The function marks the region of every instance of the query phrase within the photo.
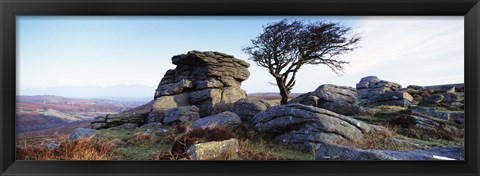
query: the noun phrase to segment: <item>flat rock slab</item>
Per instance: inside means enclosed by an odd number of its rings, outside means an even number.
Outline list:
[[[238,159],[239,145],[238,140],[234,138],[231,139],[223,141],[217,141],[195,144],[194,144],[188,148],[187,153],[190,157],[190,159],[195,160],[231,160]]]
[[[93,129],[101,129],[115,127],[121,126],[125,124],[131,128],[132,124],[136,124],[136,126],[140,126],[146,123],[147,121],[147,115],[149,114],[133,113],[119,113],[117,114],[108,114],[104,116],[100,116],[95,118],[91,123],[91,125]]]
[[[264,133],[272,136],[278,143],[294,145],[301,150],[309,152],[313,149],[318,148],[318,145],[322,143],[336,143],[345,140],[361,140],[363,137],[363,133],[370,131],[370,126],[367,124],[347,116],[342,115],[323,109],[311,106],[299,104],[290,104],[272,107],[256,115],[253,122],[255,130],[260,133]]]
[[[464,147],[456,147],[434,148],[426,150],[395,151],[381,150],[364,150],[352,148],[349,147],[331,144],[322,144],[317,151],[315,159],[318,160],[464,160],[465,153],[464,151]]]
[[[200,128],[205,129],[209,128],[222,127],[228,129],[235,129],[241,125],[242,125],[242,121],[238,115],[232,112],[226,112],[210,116],[205,117],[194,121],[192,122],[192,126],[196,128]]]

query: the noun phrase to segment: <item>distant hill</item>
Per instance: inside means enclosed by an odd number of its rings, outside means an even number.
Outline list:
[[[131,113],[146,113],[150,112],[153,106],[154,100],[151,100],[151,101],[147,103],[137,107],[124,111],[122,112]]]
[[[142,105],[146,103],[145,101],[114,100],[98,99],[83,99],[49,95],[39,95],[37,96],[17,96],[16,119],[16,128],[17,132],[33,131],[63,126],[68,124],[77,123],[90,120],[97,116],[125,111]]]
[[[156,87],[155,85],[150,86],[138,85],[115,85],[111,86],[104,86],[106,87],[98,86],[60,86],[44,88],[19,88],[19,95],[59,95],[67,97],[87,98],[91,99],[95,97],[152,97]]]

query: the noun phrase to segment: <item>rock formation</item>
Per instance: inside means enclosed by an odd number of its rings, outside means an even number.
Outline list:
[[[110,114],[103,116],[96,117],[91,123],[92,128],[95,129],[99,129],[115,127],[123,126],[126,128],[135,128],[141,126],[146,123],[147,115],[148,114],[128,113],[120,113],[118,114]]]
[[[247,122],[251,122],[253,121],[253,117],[257,114],[264,111],[270,107],[275,106],[275,104],[267,100],[257,100],[245,99],[241,99],[239,100],[233,104],[232,111],[238,115],[241,119],[243,121]]]
[[[437,111],[433,108],[426,107],[414,106],[409,106],[408,109],[409,110],[413,112],[421,114],[430,116],[436,118],[447,120],[449,120],[450,116],[450,113],[448,112],[443,112]]]
[[[391,125],[397,125],[402,127],[405,128],[417,127],[430,129],[434,129],[440,126],[441,125],[433,120],[419,116],[413,115],[403,115],[389,121]]]
[[[329,144],[322,144],[317,151],[315,159],[318,160],[464,160],[465,154],[464,147],[454,147],[434,148],[426,150],[416,150],[400,151],[378,150],[366,150],[351,148],[344,146]]]
[[[442,93],[434,94],[424,98],[421,103],[421,104],[428,105],[433,105],[450,106],[454,106],[458,104],[459,102],[459,96],[454,93],[450,93],[446,92],[448,93]]]
[[[405,92],[398,91],[395,91],[391,92],[386,92],[372,97],[361,103],[364,104],[371,104],[380,105],[397,106],[401,106],[406,107],[412,104],[413,100],[413,98],[409,93]]]
[[[195,105],[199,108],[199,112],[201,117],[210,115],[225,111],[230,109],[232,104],[238,100],[246,97],[245,91],[240,88],[241,82],[249,78],[248,63],[239,59],[234,58],[233,56],[218,52],[207,52],[191,51],[186,54],[179,55],[172,57],[172,63],[176,65],[176,68],[167,71],[158,86],[155,93],[152,113],[156,113],[161,116],[161,112],[174,107]],[[148,120],[150,122],[156,120]],[[149,119],[155,119],[154,117]]]
[[[214,115],[201,118],[192,122],[192,126],[196,128],[200,128],[204,129],[209,128],[220,127],[233,130],[234,129],[238,128],[242,123],[240,117],[236,114],[232,112],[223,112],[219,114]]]
[[[374,76],[369,76],[361,79],[359,83],[356,84],[357,93],[359,98],[364,99],[368,98],[387,92],[395,91],[401,88],[401,85],[399,84],[383,80],[380,80],[378,77]]]
[[[422,102],[422,104],[431,105],[435,105],[439,104],[443,101],[445,97],[443,95],[439,94],[435,94],[424,98]]]
[[[303,94],[289,101],[289,104],[296,103],[304,104],[326,109],[340,114],[347,115],[354,115],[360,113],[360,107],[355,104],[357,100],[357,95],[356,90],[350,87],[339,86],[328,84],[324,85],[320,85],[315,91]]]
[[[97,129],[116,127],[128,128],[129,129],[138,127],[146,123],[169,123],[187,121],[192,121],[202,117],[212,115],[231,110],[233,103],[240,99],[246,98],[246,92],[240,88],[242,81],[246,80],[249,76],[248,63],[239,59],[234,58],[233,56],[218,52],[209,52],[191,51],[186,54],[178,55],[172,57],[172,63],[177,67],[167,71],[161,80],[155,92],[152,110],[147,114],[125,113],[113,114],[97,117],[92,123],[92,128]],[[177,109],[168,110],[175,107]]]
[[[327,110],[311,106],[300,104],[289,104],[272,107],[256,115],[253,122],[255,130],[261,133],[265,133],[272,136],[278,143],[290,144],[304,151],[310,152],[312,149],[316,149],[320,143],[335,143],[344,140],[359,140],[363,138],[363,133],[367,132],[371,129],[369,125],[350,117],[341,115]]]

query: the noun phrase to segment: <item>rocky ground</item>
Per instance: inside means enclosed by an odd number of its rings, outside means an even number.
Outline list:
[[[70,134],[69,139],[30,145],[17,145],[17,159],[98,159],[121,160],[464,160],[464,89],[462,84],[426,87],[412,85],[404,88],[399,84],[370,76],[361,79],[355,88],[336,85],[320,85],[317,89],[291,99],[287,105],[279,105],[277,100],[270,98],[249,98],[241,88],[241,82],[249,78],[248,63],[224,53],[191,51],[186,54],[174,56],[171,61],[177,67],[167,71],[159,84],[153,102],[141,108],[149,111],[130,111],[96,117],[89,128],[77,128]],[[82,145],[85,151],[90,151],[85,156],[72,154],[79,151],[67,150],[73,146]]]

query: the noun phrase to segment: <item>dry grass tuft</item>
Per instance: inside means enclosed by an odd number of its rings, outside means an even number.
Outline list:
[[[452,128],[449,128],[449,127],[445,125],[440,127],[430,129],[428,128],[420,128],[416,127],[405,129],[403,130],[402,135],[404,135],[408,137],[431,141],[434,140],[442,140],[453,141],[459,138],[464,138],[464,130]]]
[[[282,160],[282,158],[277,157],[270,154],[264,151],[258,150],[252,150],[252,144],[250,140],[241,140],[239,141],[240,157],[244,160]],[[264,146],[266,146],[266,142],[262,140],[263,141],[260,141],[259,145]]]
[[[53,149],[49,149],[44,145],[32,145],[26,142],[25,142],[16,146],[16,154],[17,160],[110,160],[112,155],[112,151],[116,148],[116,143],[104,140],[88,139],[80,139],[76,141],[70,141],[64,140],[60,142],[58,147]]]
[[[355,148],[363,149],[368,150],[366,149],[385,150],[410,150],[419,149],[419,147],[408,143],[404,143],[396,142],[392,140],[397,135],[396,128],[386,128],[389,130],[381,130],[377,131],[373,130],[367,133],[365,133],[363,139],[359,140],[344,140],[337,143],[338,144],[347,146]]]
[[[154,134],[150,133],[140,132],[138,132],[134,134],[133,133],[132,137],[127,139],[126,144],[129,145],[136,145],[141,144],[141,146],[152,146],[156,144],[157,143],[162,142],[162,139],[158,136]]]

